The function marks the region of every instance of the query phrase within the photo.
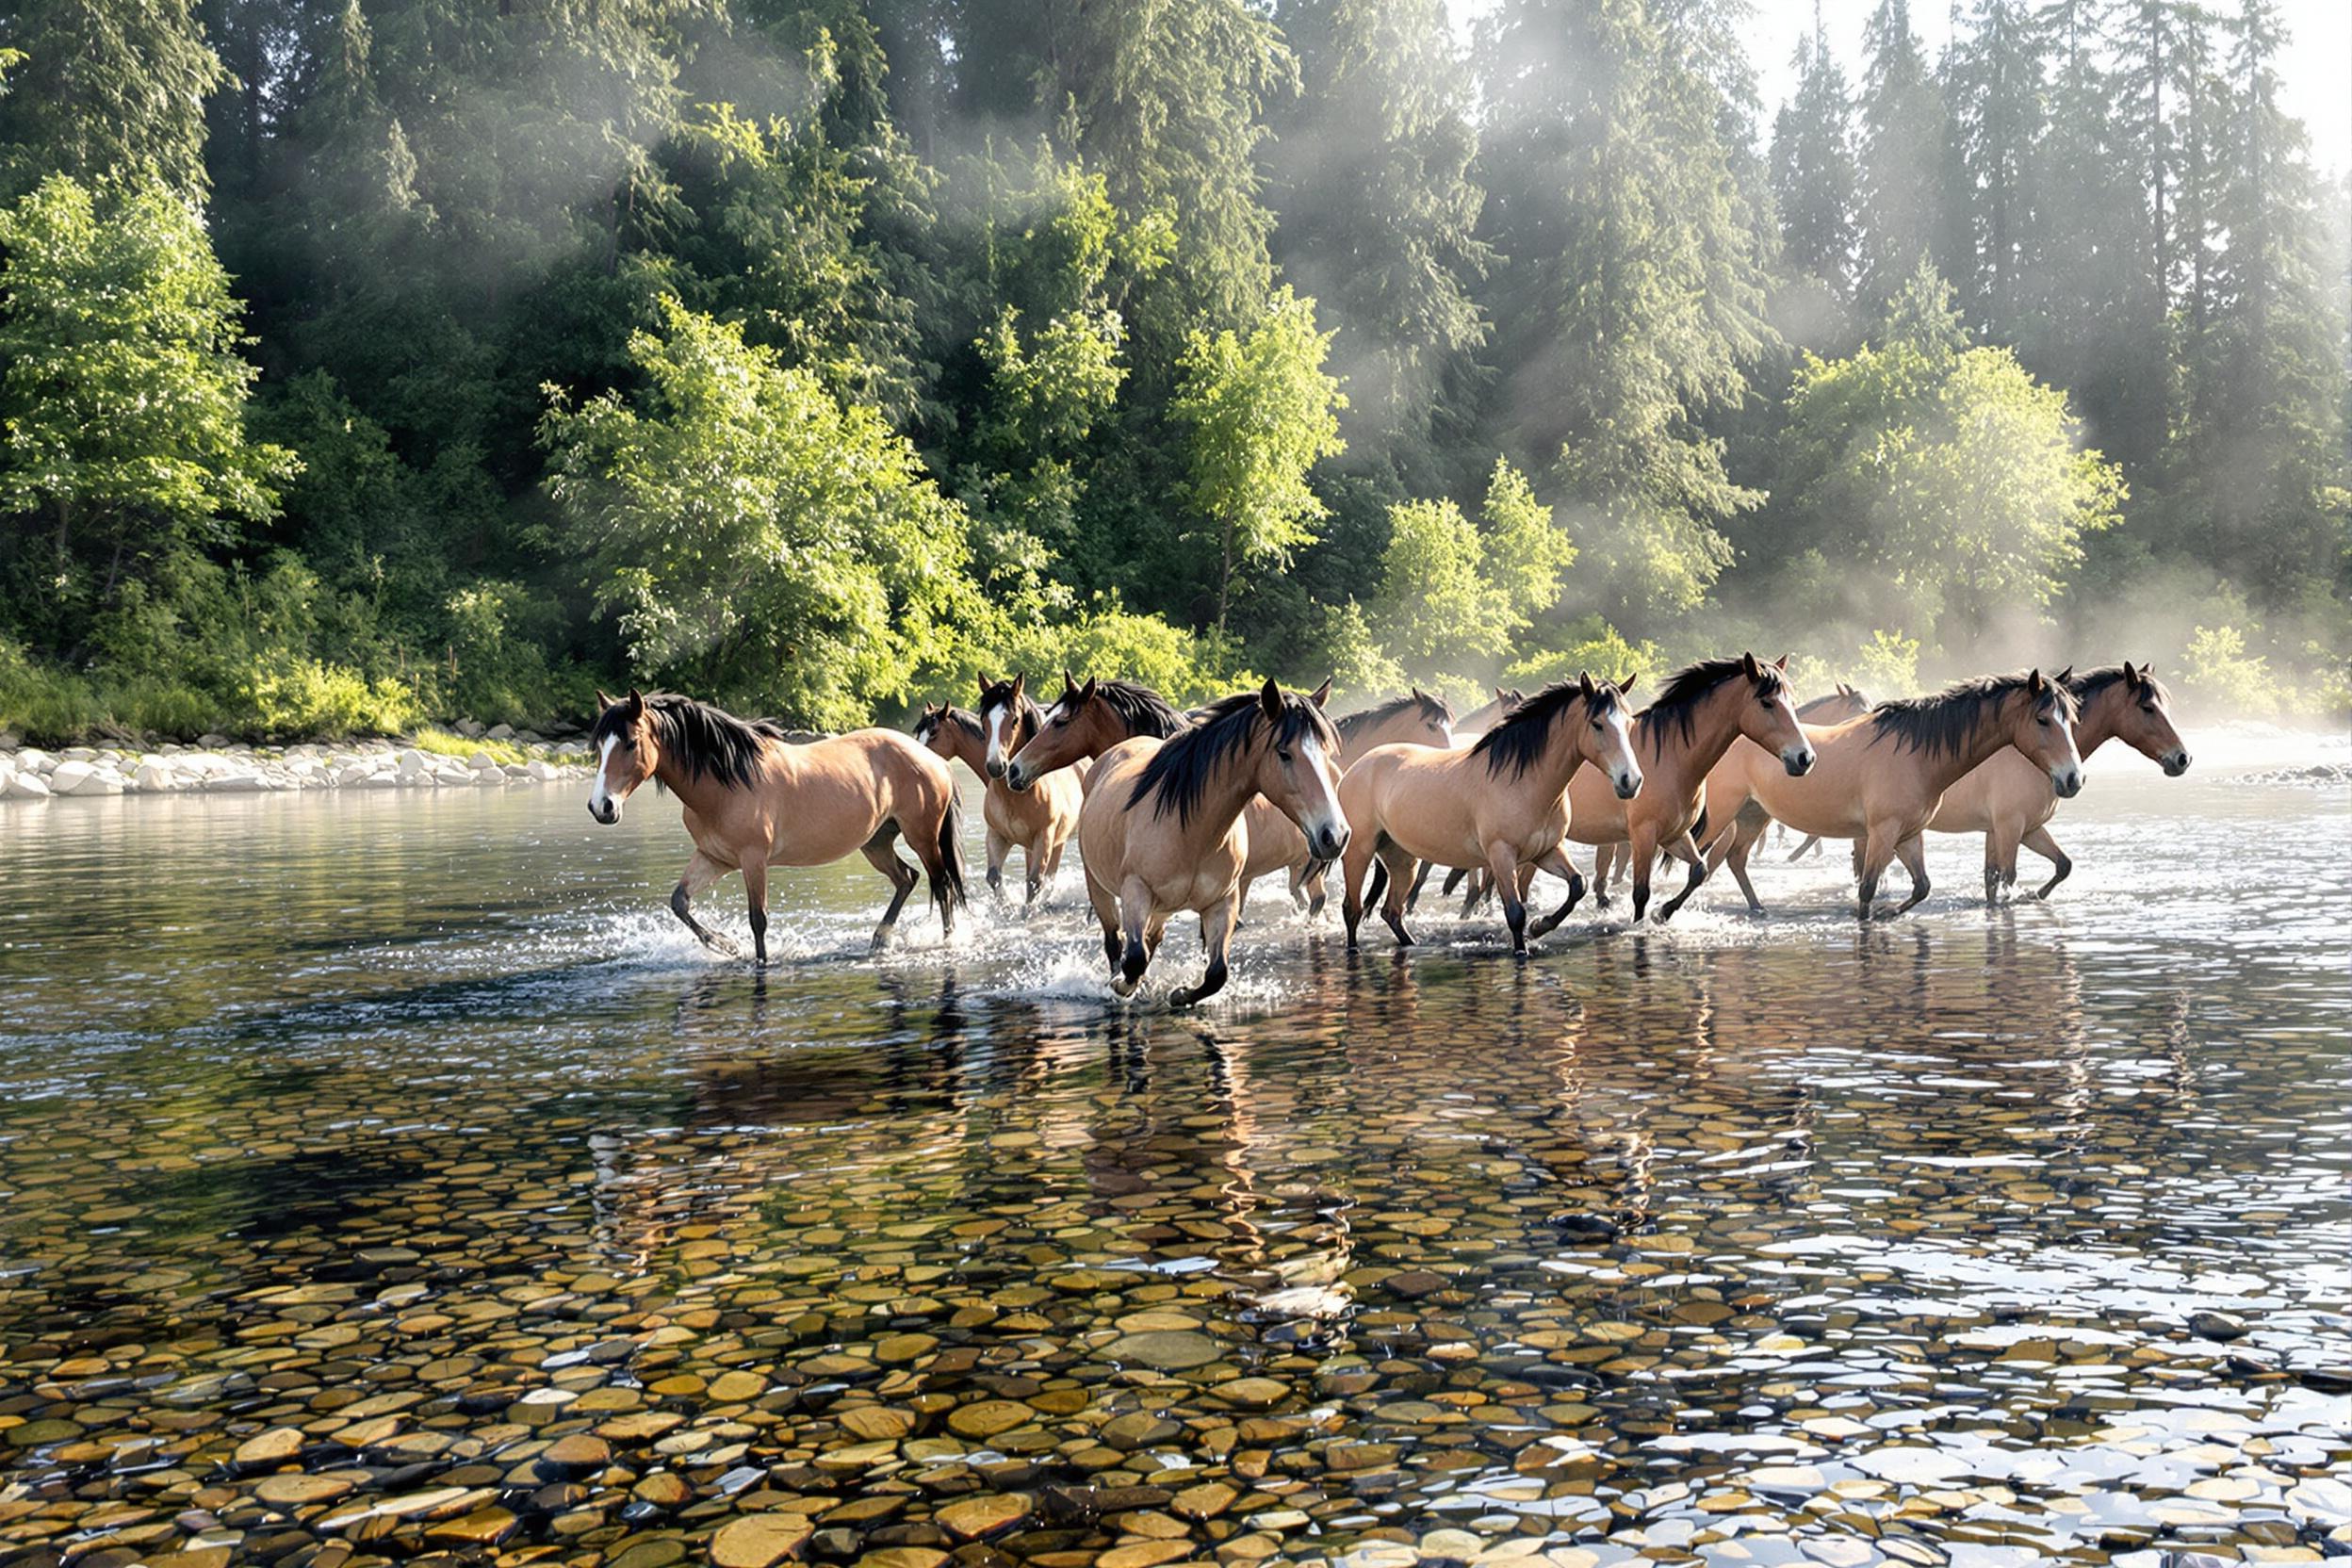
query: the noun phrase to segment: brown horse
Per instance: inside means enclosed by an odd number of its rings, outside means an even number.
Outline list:
[[[1485,868],[1501,892],[1515,953],[1557,925],[1582,893],[1582,881],[1562,852],[1569,826],[1568,786],[1576,770],[1587,760],[1607,771],[1619,799],[1632,799],[1642,787],[1642,775],[1632,752],[1621,688],[1587,676],[1545,688],[1521,704],[1466,752],[1402,744],[1375,748],[1351,764],[1342,781],[1340,799],[1357,833],[1346,859],[1344,914],[1351,948],[1356,942],[1367,870],[1377,858],[1387,885],[1381,913],[1400,946],[1413,942],[1401,917],[1419,861]],[[1572,885],[1569,903],[1529,930],[1524,898],[1526,881],[1536,869],[1551,870]]]
[[[1050,773],[1092,760],[1125,741],[1137,737],[1170,738],[1185,731],[1193,722],[1152,689],[1133,681],[1089,679],[1082,685],[1065,669],[1063,694],[1044,710],[1035,735],[1018,747],[1004,768],[1004,782],[1015,792],[1026,791]],[[1092,788],[1084,769],[1080,776]]]
[[[598,757],[587,809],[607,825],[620,821],[624,800],[649,777],[678,797],[696,852],[673,892],[670,907],[706,947],[733,950],[694,918],[691,901],[731,870],[743,876],[758,962],[766,963],[767,873],[772,865],[814,866],[859,852],[892,883],[894,896],[873,936],[875,950],[885,945],[919,874],[894,853],[893,841],[904,834],[927,874],[945,933],[952,935],[954,908],[964,900],[956,786],[946,762],[895,730],[870,728],[804,743],[792,743],[774,723],[750,723],[679,694],[631,693],[617,701],[598,694],[600,710],[590,738]]]
[[[2047,775],[2005,750],[1970,772],[1946,792],[1928,827],[1932,832],[1985,834],[1984,886],[1988,905],[2002,887],[2015,887],[2019,844],[2032,848],[2053,863],[2055,873],[2034,896],[2046,899],[2070,873],[2071,861],[2046,830],[2058,806],[2058,796]],[[2160,764],[2167,776],[2179,776],[2188,769],[2191,758],[2168,713],[2169,693],[2150,676],[2145,663],[2136,668],[2128,662],[2074,675],[2066,683],[2080,710],[2072,729],[2079,753],[2085,760],[2110,740],[2119,740]]]
[[[1341,741],[1343,760],[1351,760],[1376,746],[1393,743],[1413,743],[1449,748],[1454,743],[1454,713],[1445,698],[1425,694],[1415,686],[1408,694],[1391,698],[1333,721]]]
[[[1250,799],[1262,794],[1295,823],[1320,859],[1335,858],[1349,842],[1349,829],[1337,799],[1336,732],[1315,703],[1268,680],[1261,691],[1231,697],[1212,707],[1203,721],[1170,740],[1141,737],[1113,746],[1098,761],[1077,828],[1088,894],[1099,918],[1118,995],[1132,994],[1156,951],[1168,916],[1186,909],[1200,913],[1208,963],[1200,985],[1171,992],[1173,1005],[1186,1006],[1220,990],[1228,979],[1227,949],[1238,914],[1247,848],[1239,821]]]
[[[1453,727],[1451,745],[1468,748],[1525,699],[1521,688],[1494,687],[1494,699],[1459,720]],[[1413,911],[1436,863],[1424,862],[1407,897],[1407,912]],[[1470,868],[1450,868],[1441,890],[1449,897],[1463,881],[1474,876]],[[1465,903],[1464,915],[1470,913],[1486,890],[1483,877],[1477,879],[1472,898]],[[1386,873],[1376,869],[1374,889],[1380,887]]]
[[[1808,725],[1828,726],[1869,712],[1872,705],[1862,690],[1838,680],[1833,692],[1809,700],[1796,710],[1798,718]],[[1819,836],[1807,836],[1788,858],[1791,864],[1817,851],[1821,841]],[[1785,834],[1785,826],[1778,830]]]
[[[1789,776],[1801,776],[1812,767],[1815,754],[1789,699],[1785,675],[1787,657],[1767,664],[1749,653],[1737,658],[1700,662],[1674,674],[1658,698],[1633,721],[1631,734],[1646,783],[1631,802],[1617,800],[1597,773],[1580,773],[1569,785],[1572,839],[1600,846],[1594,883],[1604,878],[1614,847],[1627,841],[1634,881],[1633,919],[1642,921],[1649,900],[1653,867],[1659,849],[1690,864],[1685,894],[1707,875],[1706,860],[1692,836],[1705,833],[1707,776],[1735,743],[1743,738],[1777,756]]]
[[[2071,727],[2077,710],[2064,673],[2053,682],[2037,671],[1959,683],[1932,696],[1882,703],[1867,716],[1806,731],[1817,751],[1816,767],[1803,778],[1792,778],[1765,750],[1736,743],[1707,780],[1709,814],[1723,825],[1707,851],[1707,872],[1728,859],[1753,910],[1762,911],[1744,872],[1744,856],[1770,821],[1779,820],[1806,834],[1862,841],[1858,917],[1869,922],[1880,876],[1898,855],[1914,881],[1909,899],[1891,912],[1899,915],[1923,901],[1929,890],[1921,835],[1946,790],[2007,746],[2047,776],[2061,799],[2079,793],[2083,773]],[[1689,896],[1686,890],[1661,908],[1660,919],[1669,918]]]
[[[916,740],[939,756],[962,762],[983,779],[988,885],[1002,899],[1003,868],[1013,846],[1024,851],[1026,888],[1024,905],[1034,904],[1046,883],[1057,874],[1067,841],[1073,832],[1083,794],[1077,775],[1069,768],[1043,775],[1029,791],[1014,792],[1004,780],[1008,756],[1037,732],[1042,712],[1024,694],[1021,676],[1007,681],[981,681],[981,707],[976,714],[949,705],[927,706],[912,730]]]

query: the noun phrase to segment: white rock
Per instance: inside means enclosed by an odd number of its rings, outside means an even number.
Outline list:
[[[501,765],[496,758],[486,751],[476,751],[466,760],[466,765],[473,770],[479,771],[498,769]]]
[[[335,783],[340,787],[350,787],[373,779],[376,775],[376,770],[365,763],[353,762],[341,767],[335,775]]]
[[[170,791],[184,787],[184,781],[178,773],[160,760],[151,760],[140,764],[134,776],[135,787],[143,792]]]
[[[46,776],[55,768],[56,760],[52,755],[39,748],[24,748],[17,753],[17,768],[22,773],[32,773]]]
[[[252,792],[263,791],[269,788],[267,781],[257,773],[237,772],[221,774],[204,779],[204,790],[214,792]]]
[[[85,779],[94,776],[97,770],[90,762],[81,760],[69,760],[57,763],[49,776],[50,789],[57,794],[74,794]]]
[[[515,732],[511,725],[501,722],[489,728],[486,732],[486,738],[494,740],[504,740],[512,738]]]
[[[396,773],[384,771],[370,774],[359,781],[358,787],[372,789],[396,789],[401,781]]]
[[[541,782],[551,781],[560,776],[560,772],[553,763],[541,760],[534,760],[525,764],[526,771],[529,776]]]
[[[400,773],[404,776],[421,774],[427,771],[430,765],[426,757],[421,751],[411,748],[399,753],[398,765]]]
[[[53,792],[42,776],[36,773],[21,772],[13,775],[0,792],[12,799],[31,799],[47,798]]]

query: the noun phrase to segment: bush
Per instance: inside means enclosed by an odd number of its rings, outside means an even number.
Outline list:
[[[1919,690],[1918,662],[1920,646],[1919,640],[1903,637],[1901,633],[1876,629],[1850,661],[1848,679],[1875,700],[1904,695]]]
[[[2245,634],[2233,626],[2209,628],[2197,626],[2182,654],[2182,688],[2197,711],[2209,717],[2230,713],[2246,717],[2267,717],[2278,710],[2278,695],[2265,657],[2247,654]]]
[[[1658,645],[1649,641],[1630,642],[1596,613],[1583,617],[1564,629],[1572,641],[1557,650],[1528,654],[1506,667],[1504,684],[1529,690],[1586,673],[1614,680],[1632,675],[1645,675],[1654,684],[1666,670],[1666,659]]]

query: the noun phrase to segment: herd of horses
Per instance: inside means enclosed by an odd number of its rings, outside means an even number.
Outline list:
[[[873,943],[885,946],[910,893],[924,876],[947,931],[966,898],[955,760],[982,777],[988,885],[1000,896],[1011,850],[1022,851],[1028,904],[1051,883],[1073,837],[1118,995],[1136,988],[1173,915],[1196,914],[1208,957],[1200,983],[1171,993],[1182,1007],[1226,984],[1230,942],[1253,881],[1281,873],[1297,906],[1319,914],[1335,868],[1349,947],[1371,904],[1400,945],[1413,942],[1405,921],[1433,867],[1469,883],[1463,913],[1497,897],[1516,953],[1560,924],[1587,891],[1568,845],[1594,845],[1596,898],[1605,903],[1613,867],[1630,874],[1634,920],[1648,914],[1654,868],[1665,858],[1689,867],[1682,887],[1656,910],[1666,921],[1725,862],[1756,913],[1747,858],[1773,823],[1807,836],[1797,856],[1827,838],[1852,841],[1860,919],[1872,920],[1880,878],[1899,859],[1910,876],[1906,911],[1929,894],[1924,833],[1983,833],[1986,900],[2014,886],[2020,845],[2052,860],[2045,898],[2071,868],[2047,828],[2059,802],[2081,791],[2083,757],[2117,739],[2178,776],[2190,765],[2163,687],[2143,664],[1984,677],[1927,696],[1871,703],[1849,685],[1798,707],[1780,661],[1746,654],[1684,667],[1637,713],[1628,699],[1635,683],[1584,676],[1527,694],[1506,690],[1466,717],[1420,690],[1335,720],[1325,711],[1331,682],[1309,694],[1266,684],[1185,712],[1136,682],[1071,677],[1049,707],[1030,697],[1022,677],[981,683],[977,710],[928,705],[909,734],[875,727],[809,741],[673,693],[599,698],[590,814],[608,825],[648,778],[678,796],[696,851],[670,898],[674,912],[707,946],[733,950],[694,917],[694,899],[731,870],[743,875],[757,960],[766,962],[768,868],[824,864],[860,852],[893,886]],[[1541,871],[1568,884],[1560,907],[1530,921],[1527,900]],[[904,837],[921,871],[895,851]]]

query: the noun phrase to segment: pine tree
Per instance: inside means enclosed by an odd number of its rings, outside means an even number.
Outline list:
[[[2046,122],[2037,40],[2022,0],[1978,0],[1966,37],[1955,40],[1946,61],[1954,150],[1961,172],[1953,217],[1964,228],[1967,255],[1974,264],[1952,277],[1968,318],[1981,335],[1999,342],[2014,337],[2022,307],[2020,275],[2025,270],[2038,195],[2033,185],[2033,157]]]
[[[1946,185],[1943,158],[1950,133],[1942,98],[1911,26],[1908,0],[1879,0],[1865,31],[1867,64],[1858,106],[1860,151],[1858,179],[1859,266],[1858,297],[1873,314],[1907,284],[1924,257],[1947,271],[1952,258],[1938,253],[1947,237],[1943,194]]]
[[[1854,265],[1856,176],[1851,94],[1844,74],[1830,46],[1817,3],[1813,31],[1796,47],[1796,88],[1776,117],[1772,152],[1774,188],[1786,257],[1792,268],[1823,281],[1841,298],[1850,297]]]
[[[20,55],[0,95],[0,200],[29,189],[48,174],[61,172],[86,182],[107,176],[154,181],[192,201],[204,194],[204,101],[225,77],[221,63],[204,38],[188,0],[18,0],[0,14],[0,56]]]

